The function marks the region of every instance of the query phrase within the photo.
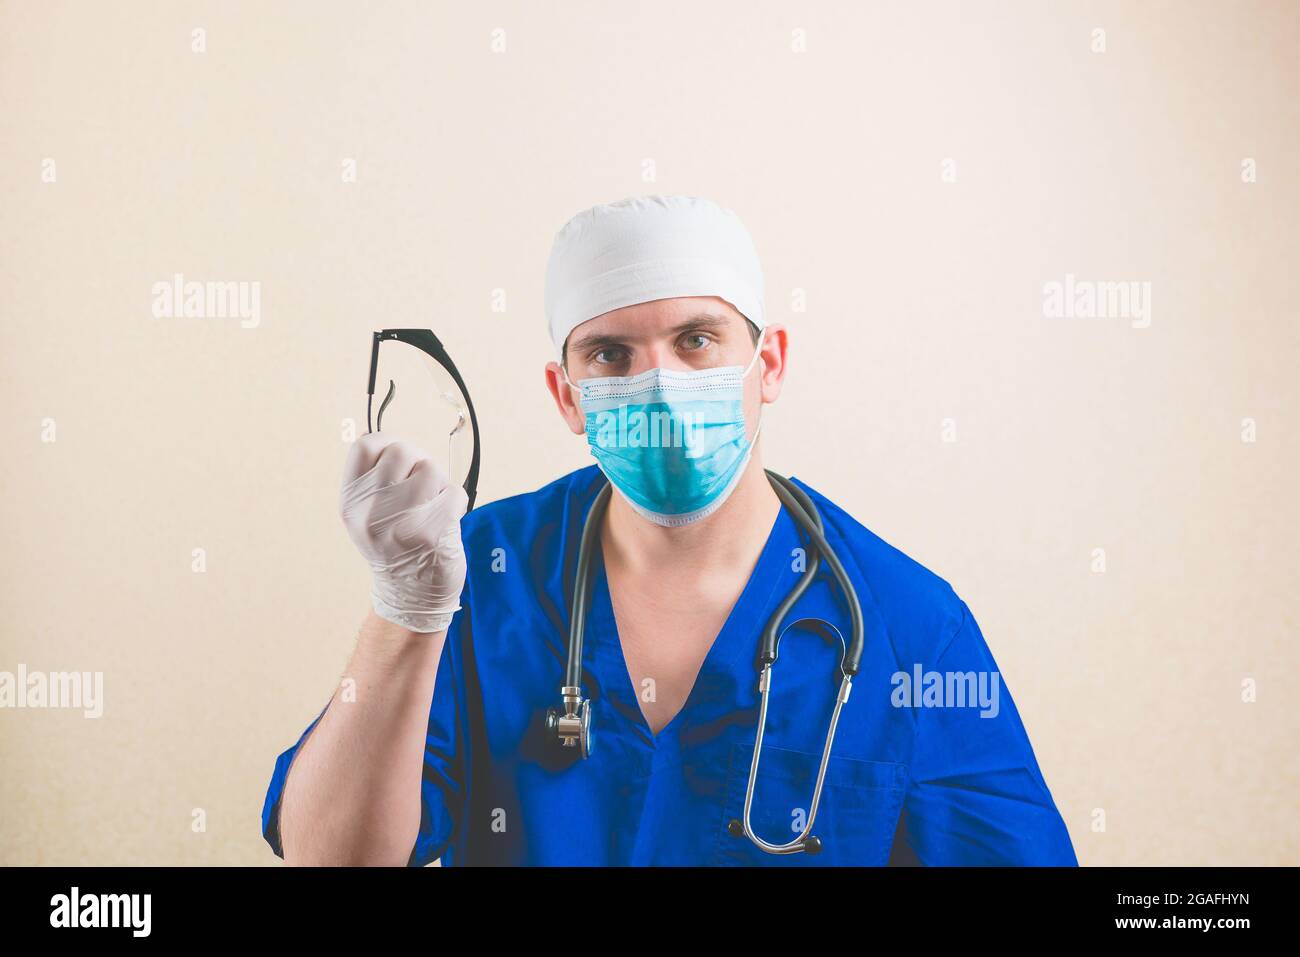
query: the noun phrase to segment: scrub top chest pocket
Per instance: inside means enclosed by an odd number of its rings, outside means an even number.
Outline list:
[[[768,854],[744,837],[733,836],[728,830],[729,822],[742,816],[754,745],[744,743],[733,745],[726,782],[724,808],[717,825],[718,841],[713,863],[718,865],[839,866],[885,865],[888,861],[905,791],[907,770],[903,764],[855,759],[832,754],[828,762],[823,790],[812,832],[823,843],[821,852],[814,855],[803,853],[780,855]],[[758,836],[773,843],[786,843],[801,831],[806,821],[822,753],[787,749],[765,744],[757,775],[750,822]]]

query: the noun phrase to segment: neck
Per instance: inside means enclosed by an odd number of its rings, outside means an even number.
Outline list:
[[[684,574],[708,578],[740,565],[748,573],[770,534],[781,507],[763,469],[760,447],[756,444],[746,469],[727,501],[708,517],[686,526],[661,527],[639,516],[617,491],[611,497],[602,533],[602,546],[605,562],[630,572],[678,576]]]

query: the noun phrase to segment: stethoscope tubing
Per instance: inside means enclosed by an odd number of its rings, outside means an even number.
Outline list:
[[[790,480],[769,470],[765,470],[775,492],[795,518],[816,547],[817,555],[811,556],[799,582],[774,613],[765,629],[760,664],[775,662],[777,654],[778,629],[782,620],[813,579],[817,570],[814,559],[824,557],[830,566],[848,606],[851,638],[843,657],[841,667],[843,673],[850,676],[857,675],[864,650],[864,630],[862,610],[855,588],[840,559],[825,537],[819,512],[809,497]]]

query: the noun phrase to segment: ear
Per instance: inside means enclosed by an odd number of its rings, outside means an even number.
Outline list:
[[[550,361],[545,368],[545,376],[546,384],[556,404],[557,409],[572,432],[577,435],[585,434],[585,416],[578,402],[578,390],[567,382],[563,369],[556,361]]]
[[[780,324],[770,324],[765,329],[758,360],[761,367],[760,388],[760,398],[765,403],[773,403],[780,395],[787,368],[788,333],[786,327]]]

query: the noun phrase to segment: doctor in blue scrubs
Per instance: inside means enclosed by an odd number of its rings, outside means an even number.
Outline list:
[[[779,499],[764,471],[759,439],[763,406],[777,400],[788,369],[788,331],[764,315],[762,270],[752,240],[734,213],[699,197],[653,195],[599,205],[574,216],[556,236],[547,271],[546,312],[556,357],[546,366],[546,384],[563,423],[587,441],[595,462],[537,489],[465,512],[466,496],[424,451],[383,432],[357,440],[346,463],[339,509],[350,535],[372,569],[371,609],[338,691],[274,767],[262,814],[263,835],[277,855],[298,864],[481,865],[1077,865],[1075,854],[1016,707],[970,609],[945,581],[882,540],[799,477],[858,596],[865,624],[862,660],[838,723],[812,828],[819,853],[769,854],[735,822],[743,819],[759,716],[758,657],[761,631],[806,569],[812,543]],[[813,581],[784,616],[749,821],[753,835],[775,846],[797,838],[808,819],[851,626],[844,591],[823,560]],[[612,486],[593,555],[581,663],[581,693],[589,702],[590,750],[561,744],[546,712],[561,705],[578,551],[586,517],[605,485]],[[799,412],[829,458],[854,437],[851,410],[832,403]]]

